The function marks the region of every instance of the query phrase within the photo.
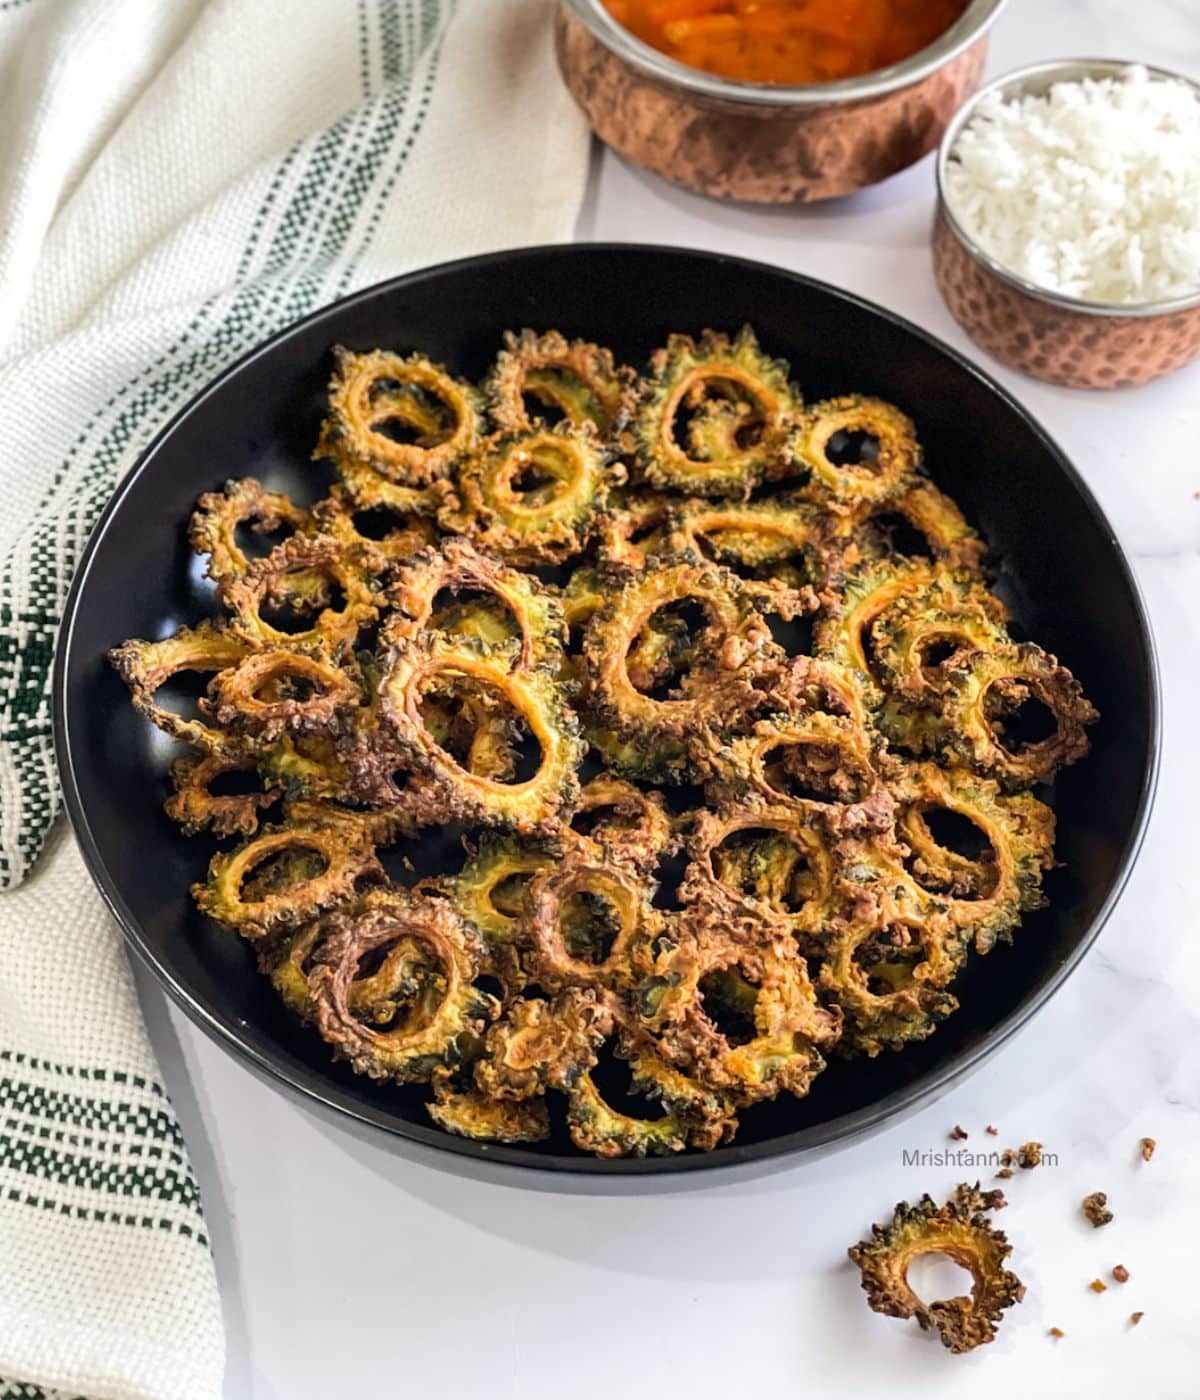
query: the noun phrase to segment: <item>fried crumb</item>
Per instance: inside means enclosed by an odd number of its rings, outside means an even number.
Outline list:
[[[997,1178],[1008,1179],[1014,1176],[1014,1171],[1012,1167],[1008,1166],[1004,1166],[998,1170],[995,1174]]]
[[[1019,1147],[1017,1158],[1018,1165],[1023,1169],[1031,1169],[1041,1164],[1043,1155],[1043,1144],[1037,1141],[1031,1141]]]
[[[1130,1277],[1129,1272],[1125,1266],[1118,1264],[1111,1271],[1113,1279],[1122,1284],[1128,1281]]]
[[[998,1135],[998,1128],[990,1124],[985,1127],[986,1134],[994,1136]]]
[[[1107,1291],[1107,1285],[1098,1277],[1091,1281],[1089,1286],[1092,1291],[1098,1294]]]
[[[1056,1339],[1062,1339],[1065,1335],[1064,1331],[1057,1327],[1052,1327],[1048,1329],[1048,1335]]]
[[[1134,1326],[1138,1325],[1144,1315],[1144,1312],[1139,1310],[1132,1313],[1128,1319],[1129,1325]]]
[[[969,1135],[960,1125],[956,1124],[948,1136],[953,1140],[966,1140]]]
[[[1082,1203],[1082,1209],[1085,1216],[1093,1228],[1098,1228],[1111,1222],[1114,1217],[1112,1212],[1107,1209],[1107,1194],[1098,1190],[1085,1197]]]
[[[1155,1139],[1148,1137],[1143,1137],[1140,1141],[1140,1150],[1143,1161],[1148,1162],[1154,1154],[1157,1144]]]

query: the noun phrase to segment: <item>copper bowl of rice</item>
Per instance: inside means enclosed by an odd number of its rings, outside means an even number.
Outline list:
[[[1104,60],[1070,60],[1025,67],[990,84],[960,111],[944,137],[938,160],[938,206],[933,238],[934,272],[941,294],[957,321],[977,343],[1001,361],[1044,381],[1075,388],[1128,388],[1171,373],[1200,358],[1200,85],[1166,70]]]

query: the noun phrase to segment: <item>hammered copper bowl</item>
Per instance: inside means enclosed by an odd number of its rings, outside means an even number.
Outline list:
[[[1004,268],[971,239],[956,219],[945,194],[946,172],[959,136],[986,97],[997,92],[1006,98],[1044,94],[1055,82],[1121,76],[1131,65],[1119,62],[1087,59],[1051,62],[1018,70],[993,82],[962,108],[945,135],[938,161],[938,206],[933,237],[934,272],[940,292],[954,317],[973,340],[998,359],[1041,380],[1068,387],[1094,389],[1135,387],[1176,371],[1200,357],[1200,293],[1175,300],[1133,305],[1088,302],[1043,289]],[[1167,70],[1148,68],[1154,76],[1191,81]]]
[[[959,20],[932,44],[901,63],[860,77],[825,84],[790,86],[735,81],[687,67],[644,44],[614,20],[599,0],[559,0],[556,37],[558,60],[566,84],[600,139],[626,158],[679,185],[707,195],[766,204],[811,202],[848,194],[892,176],[935,149],[958,107],[978,88],[986,56],[988,31],[1006,0],[970,0]]]

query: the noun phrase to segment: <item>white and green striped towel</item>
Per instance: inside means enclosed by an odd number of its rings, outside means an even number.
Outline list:
[[[83,546],[114,486],[155,432],[199,387],[264,336],[329,300],[406,268],[492,248],[570,238],[586,178],[587,134],[554,70],[548,0],[0,0],[0,887],[0,1124],[0,1400],[48,1395],[209,1400],[220,1392],[224,1337],[198,1193],[173,1112],[159,1082],[116,931],[89,885],[73,842],[60,827],[48,697],[49,672],[62,601]]]

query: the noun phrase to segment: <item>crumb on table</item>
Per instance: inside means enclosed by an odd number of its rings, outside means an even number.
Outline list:
[[[1091,1193],[1083,1199],[1082,1208],[1084,1214],[1093,1228],[1098,1228],[1111,1222],[1114,1217],[1112,1211],[1107,1208],[1107,1194],[1101,1191]]]
[[[1101,1293],[1107,1290],[1107,1286],[1101,1278],[1096,1278],[1091,1281],[1089,1286],[1091,1290],[1096,1293]]]
[[[1157,1145],[1156,1140],[1150,1137],[1143,1137],[1140,1141],[1140,1148],[1142,1159],[1148,1162],[1153,1155]]]
[[[1125,1283],[1131,1278],[1128,1270],[1123,1264],[1116,1264],[1112,1270],[1112,1276],[1118,1283]]]

